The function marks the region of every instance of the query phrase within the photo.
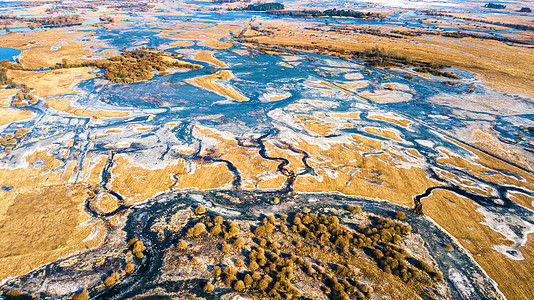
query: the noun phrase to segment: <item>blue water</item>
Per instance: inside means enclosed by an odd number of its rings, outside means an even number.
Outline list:
[[[14,57],[18,56],[21,52],[21,51],[16,49],[5,47],[0,47],[0,60],[8,60],[13,62],[15,61]]]

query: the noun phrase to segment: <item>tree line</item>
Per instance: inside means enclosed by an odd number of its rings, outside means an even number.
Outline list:
[[[282,10],[286,7],[283,4],[279,3],[272,2],[272,3],[251,4],[240,9],[238,10],[249,11],[269,11],[278,10]]]
[[[24,22],[43,27],[67,26],[78,25],[83,24],[83,19],[78,15],[67,15],[51,17],[33,18],[29,18],[19,17],[7,15],[0,15],[0,20],[4,20],[6,24],[12,24],[13,21]]]
[[[267,14],[277,16],[302,17],[343,17],[365,19],[376,19],[383,18],[380,14],[376,13],[355,11],[353,10],[345,10],[329,9],[324,11],[316,10],[298,10],[294,11],[284,10],[268,11]]]

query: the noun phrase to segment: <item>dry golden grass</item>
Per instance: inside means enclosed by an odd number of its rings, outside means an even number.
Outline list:
[[[267,188],[280,188],[285,180],[284,176],[276,172],[279,162],[263,159],[259,154],[259,149],[243,147],[239,146],[234,139],[225,138],[222,134],[218,133],[206,128],[196,128],[199,132],[207,137],[217,139],[218,145],[213,149],[219,158],[231,161],[239,171],[243,180],[242,187],[246,189]]]
[[[504,161],[500,160],[464,144],[451,140],[453,142],[470,151],[475,155],[474,164],[461,157],[452,155],[452,154],[444,150],[441,151],[445,156],[437,160],[438,163],[443,164],[450,164],[466,171],[474,175],[475,176],[491,182],[497,182],[501,184],[511,185],[526,188],[530,190],[534,190],[534,175],[510,164]],[[501,172],[494,172],[494,170],[505,170],[518,175],[524,179],[520,180],[514,176],[508,176]]]
[[[196,60],[208,62],[218,66],[221,68],[228,68],[228,65],[225,63],[217,59],[210,53],[206,51],[201,51],[195,55],[195,58]]]
[[[19,33],[0,36],[0,43],[6,47],[11,47],[22,50],[21,56],[22,56],[21,62],[25,68],[35,69],[54,66],[66,59],[68,63],[79,63],[84,62],[83,55],[91,55],[91,51],[86,49],[84,45],[76,41],[82,37],[85,33],[73,32],[69,32],[69,28],[53,28],[35,32]]]
[[[17,94],[20,91],[17,89],[0,89],[0,107],[9,107],[11,103],[11,97]]]
[[[349,113],[334,113],[330,116],[337,118],[357,119],[359,118],[359,113],[353,112]]]
[[[230,50],[233,52],[242,56],[249,56],[250,54],[251,53],[247,50],[237,49],[233,49],[235,50]]]
[[[479,207],[469,200],[448,191],[437,190],[432,192],[431,196],[422,200],[425,213],[451,234],[456,237],[463,247],[467,249],[492,279],[498,283],[498,287],[508,299],[531,299],[534,288],[534,247],[534,243],[531,237],[526,245],[519,249],[524,256],[524,260],[512,260],[493,249],[493,246],[510,243],[504,237],[487,226],[482,224],[486,219],[475,210]]]
[[[107,118],[116,117],[124,117],[130,114],[127,112],[108,111],[102,110],[86,110],[82,108],[78,108],[71,106],[70,100],[63,98],[50,98],[45,101],[47,106],[56,110],[62,112],[73,114],[78,116],[87,117],[109,117]]]
[[[202,66],[197,64],[193,64],[189,62],[184,61],[168,56],[164,55],[163,57],[162,55],[162,59],[170,64],[177,63],[182,64],[180,65],[187,66],[197,68],[202,68]]]
[[[163,26],[153,32],[159,32],[164,37],[174,40],[178,43],[191,43],[187,40],[196,40],[200,46],[205,46],[216,49],[226,49],[232,46],[233,42],[221,42],[220,40],[228,36],[230,32],[238,32],[242,28],[231,23],[225,24],[224,23],[213,26],[212,24],[188,22],[186,23],[178,23],[174,26]]]
[[[293,68],[293,66],[285,62],[281,62],[280,65],[291,68]]]
[[[16,84],[25,84],[31,88],[34,88],[34,94],[43,97],[76,93],[70,88],[76,83],[96,76],[90,72],[95,69],[87,66],[82,68],[78,68],[60,69],[41,72],[14,70],[9,70],[7,74],[10,79],[11,77]]]
[[[393,140],[397,141],[402,142],[402,139],[394,132],[390,130],[386,130],[378,128],[372,127],[365,127],[365,129],[364,130],[369,133],[387,138]]]
[[[413,122],[411,121],[400,117],[396,118],[392,118],[380,115],[372,115],[367,117],[370,119],[374,119],[383,121],[399,125],[406,128],[410,124]]]
[[[124,131],[121,129],[110,129],[105,131],[107,132],[105,133],[121,133]]]
[[[225,96],[240,102],[247,101],[250,100],[232,88],[226,88],[214,81],[221,80],[227,80],[232,79],[233,75],[230,71],[222,70],[215,74],[202,76],[191,79],[187,79],[186,82],[197,85],[201,87],[214,92],[223,96]]]
[[[371,155],[363,157],[358,152],[360,147],[352,144],[341,144],[331,145],[330,149],[324,150],[316,146],[301,142],[298,147],[311,154],[313,159],[311,165],[322,178],[318,178],[310,176],[302,176],[297,179],[294,186],[296,191],[309,192],[319,192],[338,191],[344,194],[383,199],[406,206],[413,206],[412,196],[423,192],[430,187],[436,185],[435,181],[428,179],[424,169],[419,167],[401,168],[394,163],[390,153]]]
[[[28,119],[33,117],[34,115],[33,111],[16,109],[6,108],[0,108],[0,126],[8,124],[14,122]]]
[[[325,136],[332,134],[337,127],[335,124],[325,122],[313,116],[298,115],[296,116],[299,120],[298,124],[299,123],[303,124],[306,129],[317,134]]]
[[[8,208],[0,221],[0,278],[21,275],[42,264],[53,261],[62,256],[91,247],[97,246],[101,241],[101,237],[83,242],[91,234],[92,226],[78,226],[89,218],[83,211],[83,204],[87,196],[85,188],[81,186],[71,185],[60,186],[42,187],[18,190],[11,192],[14,196]]]
[[[500,141],[494,136],[489,133],[481,131],[480,129],[475,129],[472,133],[473,137],[479,141],[472,143],[473,145],[500,157],[513,162],[526,168],[534,171],[534,158],[526,157],[522,155],[514,150],[509,146]]]
[[[119,207],[118,200],[118,199],[109,193],[105,192],[100,192],[95,198],[95,199],[94,203],[96,208],[100,211],[104,213],[108,213],[112,212],[118,208]]]
[[[407,149],[407,152],[412,155],[418,158],[425,158],[415,149]]]
[[[112,171],[112,179],[110,183],[110,188],[115,191],[124,196],[127,203],[137,203],[143,201],[152,197],[159,193],[167,191],[173,188],[193,188],[206,189],[219,188],[229,183],[233,180],[233,176],[224,163],[215,163],[203,162],[193,163],[195,167],[194,170],[188,171],[187,163],[181,158],[161,169],[150,170],[134,165],[132,161],[123,156],[117,156]],[[174,175],[178,178],[178,182],[174,179]]]
[[[530,209],[534,209],[534,197],[525,194],[519,193],[511,193],[507,196],[509,196],[509,199],[526,207]]]

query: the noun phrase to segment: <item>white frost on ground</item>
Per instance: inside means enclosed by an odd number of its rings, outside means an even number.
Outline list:
[[[387,83],[382,83],[381,85],[382,87],[387,89],[390,88],[394,90],[405,91],[409,91],[411,90],[409,86],[408,85],[395,82],[389,82]]]
[[[524,246],[528,240],[528,234],[534,233],[534,227],[533,223],[527,221],[518,216],[510,214],[502,215],[498,215],[489,210],[484,207],[479,207],[476,211],[485,217],[485,221],[481,222],[480,224],[488,226],[494,231],[503,235],[505,239],[511,242],[511,243],[493,246],[493,249],[504,255],[508,258],[514,260],[523,260],[524,258],[520,250],[520,247]]]
[[[463,274],[458,270],[454,268],[450,268],[448,272],[449,278],[453,283],[458,290],[462,295],[464,299],[474,299],[475,295],[475,291],[473,287],[465,275]]]
[[[358,72],[359,73],[348,73],[344,75],[344,78],[348,80],[359,80],[364,78],[363,74],[362,74]]]
[[[287,91],[277,91],[273,89],[268,89],[266,93],[262,94],[258,99],[262,102],[271,102],[283,100],[288,98],[291,97],[291,93]]]
[[[368,92],[361,93],[361,95],[374,101],[380,103],[388,103],[407,102],[412,100],[413,95],[405,92],[400,91],[380,90],[376,90],[372,93]]]

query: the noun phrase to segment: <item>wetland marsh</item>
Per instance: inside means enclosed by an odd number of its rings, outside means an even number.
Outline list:
[[[532,80],[534,53],[532,31],[520,29],[530,14],[515,12],[518,2],[484,20],[487,10],[472,2],[449,2],[448,10],[413,9],[401,4],[384,7],[377,1],[349,4],[337,8],[370,11],[383,17],[368,19],[331,17],[301,18],[235,10],[237,3],[178,1],[146,3],[107,3],[92,10],[77,2],[56,9],[69,14],[84,9],[84,23],[67,27],[37,28],[1,34],[0,60],[18,57],[0,68],[9,81],[0,91],[0,295],[7,296],[18,294],[46,298],[129,299],[135,297],[196,297],[213,299],[233,297],[343,299],[371,298],[515,299],[531,297],[534,288],[534,247],[529,234],[534,231],[534,110]],[[7,2],[0,4],[0,13],[28,18],[46,14],[55,4],[23,5]],[[202,227],[212,230],[217,216],[224,217],[227,234],[236,223],[241,231],[227,238],[214,233],[186,234],[190,229]],[[335,9],[336,2],[284,1],[287,10]],[[261,269],[250,270],[252,253],[267,252]],[[274,225],[272,239],[255,233],[256,227]],[[317,228],[330,226],[335,215],[340,221],[333,234]],[[294,219],[310,214],[315,223],[300,224]],[[380,230],[399,227],[397,233],[373,234]],[[349,204],[361,208],[361,214],[346,210]],[[226,251],[239,238],[246,244]],[[194,212],[200,205],[207,210],[203,214]],[[213,276],[216,266],[226,273]],[[399,211],[407,218],[393,220]]]

